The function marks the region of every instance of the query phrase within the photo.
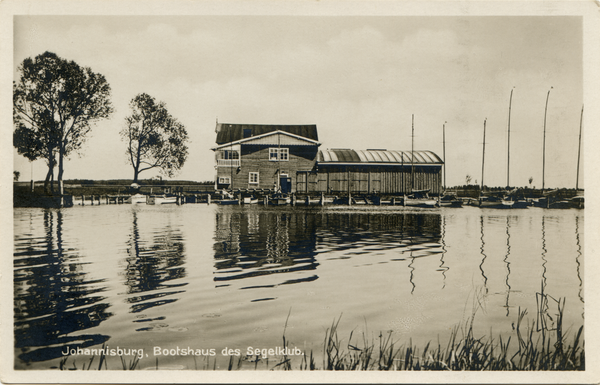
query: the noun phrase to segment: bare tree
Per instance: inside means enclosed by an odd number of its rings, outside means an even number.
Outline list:
[[[470,185],[472,179],[471,175],[467,174],[466,177],[466,184],[467,186]]]

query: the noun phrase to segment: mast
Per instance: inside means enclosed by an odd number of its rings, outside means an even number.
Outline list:
[[[581,141],[582,127],[582,123],[584,107],[582,104],[582,107],[580,121],[580,125],[579,142],[578,153],[577,168],[576,187],[576,191],[578,191],[579,173],[580,159]]]
[[[507,190],[510,186],[509,180],[510,170],[510,126],[511,110],[512,98],[514,87],[511,90],[510,98],[509,103],[508,126],[508,149],[507,170]]]
[[[411,155],[411,193],[413,189],[414,191],[414,113],[412,116],[412,136]]]
[[[447,122],[444,122],[443,129],[443,149],[444,167],[444,172],[443,179],[444,177],[443,185],[443,189],[445,192],[446,186],[446,162],[445,143],[445,126]]]
[[[487,118],[485,118],[484,123],[483,142],[483,146],[482,165],[482,169],[481,188],[481,193],[483,193],[484,179],[484,170],[485,150],[485,142],[486,128],[486,124]]]
[[[550,91],[553,87],[551,87],[547,94],[546,105],[545,105],[544,126],[543,147],[543,163],[542,184],[542,194],[544,193],[545,185],[545,152],[546,126],[547,110],[548,102]]]

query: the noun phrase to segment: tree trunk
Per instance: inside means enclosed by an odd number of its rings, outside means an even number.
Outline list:
[[[59,148],[59,152],[58,171],[58,180],[59,186],[63,179],[64,167],[64,153],[63,146],[60,146]]]
[[[47,195],[50,195],[51,193],[51,186],[49,186],[51,176],[52,172],[52,167],[50,164],[48,167],[48,171],[45,178],[44,183],[44,190]]]

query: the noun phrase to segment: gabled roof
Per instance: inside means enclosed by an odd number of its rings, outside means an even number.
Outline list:
[[[413,164],[414,158],[414,164],[429,165],[442,165],[443,161],[432,151],[404,151],[382,150],[360,150],[356,151],[351,149],[329,149],[319,151],[317,160],[319,164],[347,163],[388,164]]]
[[[313,145],[320,146],[320,143],[314,140],[290,133],[281,131],[275,131],[263,134],[242,139],[231,142],[224,143],[218,146],[212,148],[212,150],[216,150],[222,148],[227,148],[234,145],[243,144],[252,144],[252,142],[256,142],[255,144],[263,145],[265,144],[274,145],[278,141],[272,140],[269,142],[265,142],[264,139],[270,137],[268,136],[282,135],[291,140],[286,140],[280,143],[283,145]]]
[[[313,140],[318,142],[317,125],[265,125],[241,124],[217,123],[215,132],[217,133],[216,143],[219,145],[226,143],[234,142],[248,137],[252,137],[276,131],[282,131]]]

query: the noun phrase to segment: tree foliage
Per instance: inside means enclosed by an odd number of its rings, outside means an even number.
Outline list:
[[[80,66],[76,63],[62,58],[51,52],[46,52],[32,59],[27,57],[19,67],[20,77],[13,85],[13,116],[15,127],[13,143],[19,153],[30,160],[45,159],[49,169],[45,185],[54,174],[54,168],[58,164],[58,181],[63,180],[64,162],[72,152],[81,155],[81,149],[92,127],[98,120],[108,118],[113,111],[110,99],[110,87],[103,75],[95,73],[89,68]]]
[[[138,181],[139,174],[147,169],[157,168],[164,176],[171,177],[182,168],[187,158],[188,152],[187,142],[188,136],[185,127],[168,113],[164,102],[158,102],[148,94],[141,93],[130,101],[131,115],[126,118],[126,126],[121,132],[122,139],[127,143],[126,153],[128,162],[132,165],[134,172],[134,183]]]

